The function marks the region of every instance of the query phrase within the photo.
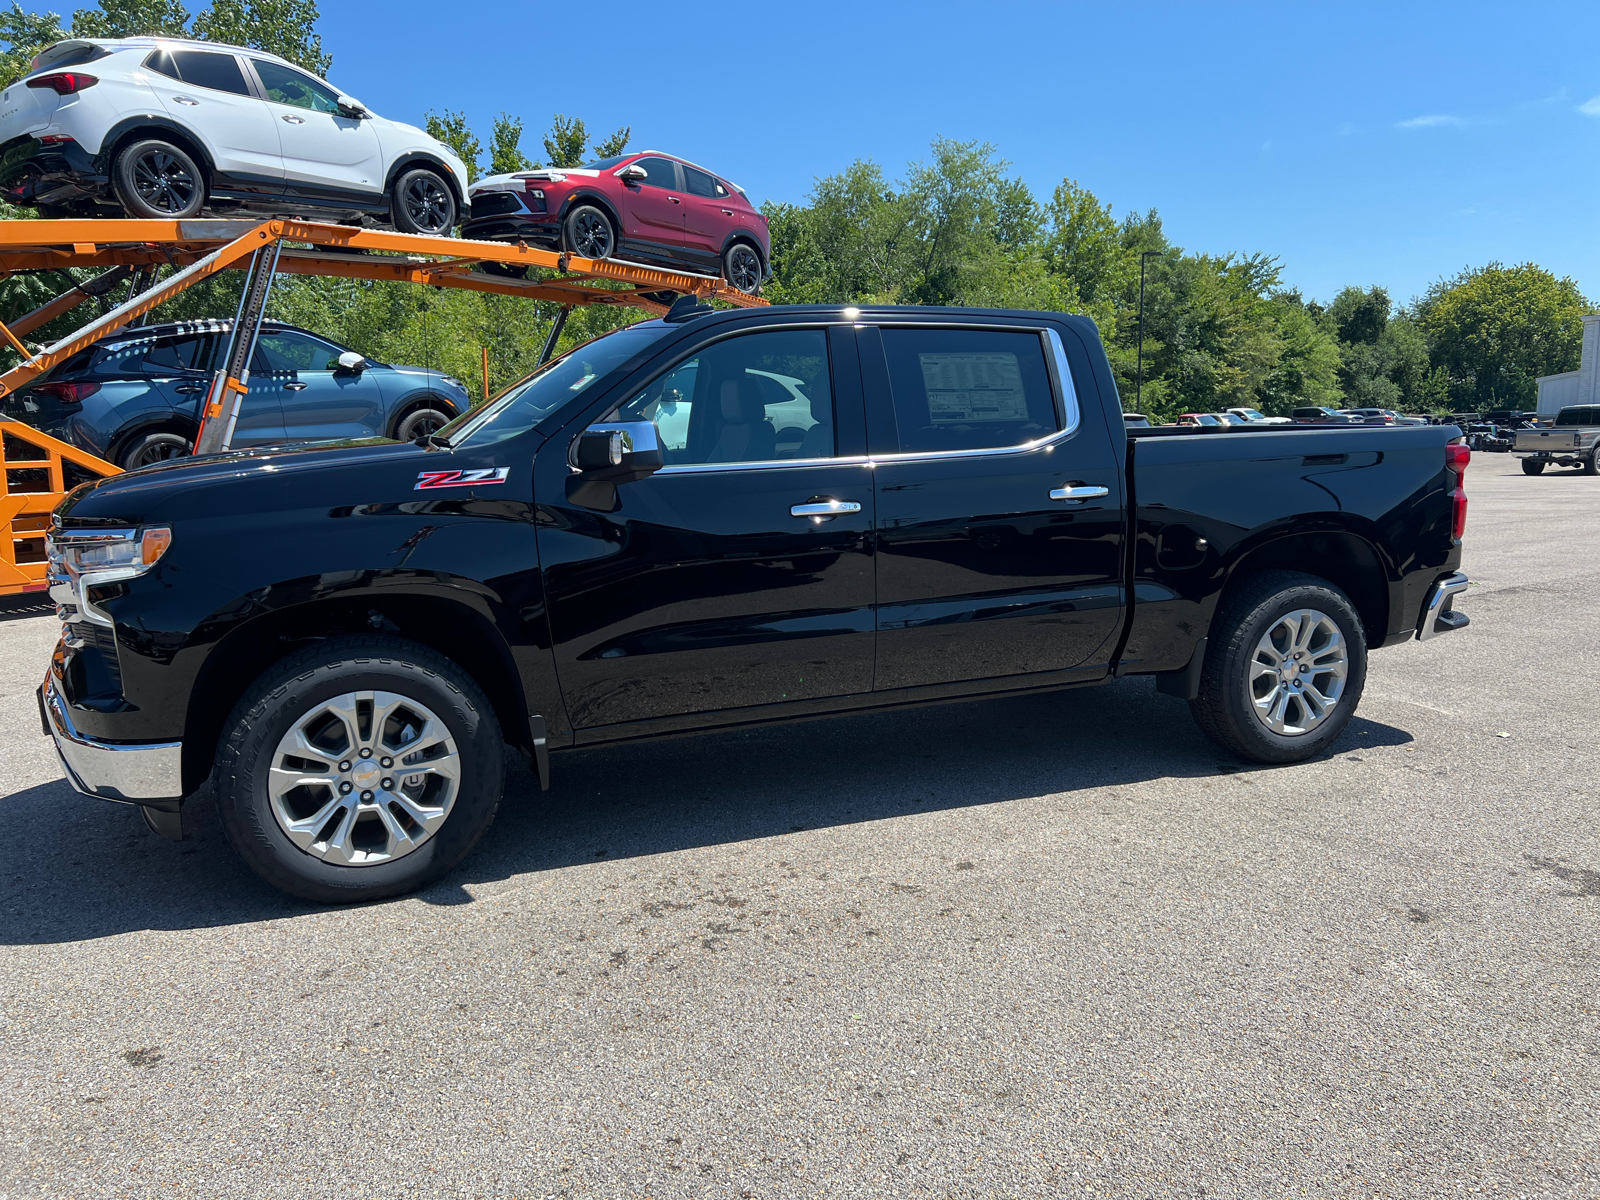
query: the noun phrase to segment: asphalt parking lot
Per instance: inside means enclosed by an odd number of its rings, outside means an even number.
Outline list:
[[[57,631],[49,614],[0,617],[0,1197],[170,1197],[1453,1196],[1600,1196],[1600,775],[1598,479],[1563,471],[1525,478],[1509,456],[1476,455],[1469,473],[1467,632],[1376,654],[1360,713],[1330,758],[1291,768],[1241,769],[1200,738],[1182,705],[1137,679],[1106,688],[707,736],[559,757],[548,796],[521,770],[487,842],[454,876],[417,897],[355,909],[321,910],[269,891],[235,860],[203,798],[183,844],[149,835],[133,811],[76,796],[60,778],[30,697]]]

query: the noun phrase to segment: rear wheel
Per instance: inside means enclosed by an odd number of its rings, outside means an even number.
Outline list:
[[[427,434],[435,433],[453,418],[431,405],[416,409],[405,415],[397,426],[395,436],[396,440],[404,442],[413,441]]]
[[[1522,460],[1522,469],[1525,475],[1536,476],[1542,474],[1545,468],[1546,464],[1544,460],[1531,458],[1526,458]]]
[[[282,661],[260,678],[236,705],[224,729],[215,769],[216,796],[225,833],[246,863],[273,886],[312,901],[341,903],[367,901],[415,890],[449,871],[476,845],[494,818],[503,786],[503,746],[499,722],[480,689],[462,669],[426,646],[394,638],[346,637],[326,641]]]
[[[1597,442],[1595,449],[1582,463],[1583,474],[1591,475],[1600,474],[1600,442]]]
[[[1365,630],[1350,600],[1329,582],[1310,575],[1283,571],[1263,573],[1246,581],[1225,602],[1211,626],[1198,697],[1189,703],[1198,726],[1217,744],[1240,757],[1264,763],[1291,763],[1311,758],[1331,745],[1346,728],[1363,691],[1366,660]]]
[[[415,168],[404,172],[395,180],[390,197],[392,223],[399,232],[440,236],[447,236],[457,223],[457,208],[454,194],[448,184],[435,172],[426,168]]]
[[[112,167],[112,188],[128,217],[149,219],[186,219],[199,215],[206,198],[203,174],[188,153],[172,143],[157,138],[133,142],[119,152]]]
[[[761,258],[758,252],[748,244],[740,242],[730,246],[724,254],[724,278],[733,286],[742,292],[754,295],[759,289],[762,278]]]
[[[606,259],[615,255],[618,245],[617,233],[609,217],[600,209],[591,205],[580,205],[569,213],[563,224],[564,248],[569,252],[588,259]]]
[[[172,431],[159,431],[143,435],[135,439],[120,456],[120,466],[127,472],[159,462],[188,456],[192,451],[192,441],[188,438]]]

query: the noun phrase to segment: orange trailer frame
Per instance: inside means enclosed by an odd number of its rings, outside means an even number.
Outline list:
[[[567,309],[592,304],[632,306],[657,314],[667,311],[656,293],[669,292],[750,307],[768,303],[717,278],[610,260],[595,260],[527,245],[450,239],[287,219],[129,220],[0,220],[0,279],[21,272],[100,266],[109,270],[0,328],[0,340],[22,356],[23,362],[0,375],[0,396],[8,396],[103,337],[126,326],[194,284],[222,270],[247,268],[262,248],[277,248],[276,274],[316,275],[448,287],[557,303]],[[44,532],[51,512],[70,489],[65,474],[70,467],[90,478],[120,474],[118,467],[19,422],[0,419],[4,448],[0,463],[0,596],[45,588]],[[172,267],[168,278],[48,346],[28,347],[22,337],[129,278],[135,271]],[[232,378],[219,381],[205,413],[213,418],[244,389]],[[552,277],[524,280],[475,270],[486,263],[554,272]]]

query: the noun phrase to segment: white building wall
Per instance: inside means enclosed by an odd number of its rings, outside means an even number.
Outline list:
[[[1553,418],[1562,406],[1600,403],[1600,313],[1584,316],[1580,370],[1538,378],[1537,414],[1541,419]]]

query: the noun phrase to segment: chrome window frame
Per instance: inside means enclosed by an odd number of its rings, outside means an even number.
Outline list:
[[[1016,455],[1046,449],[1075,435],[1082,423],[1082,414],[1064,344],[1056,327],[987,323],[934,323],[890,320],[886,321],[827,321],[729,331],[703,343],[650,376],[641,390],[721,340],[764,332],[841,328],[916,329],[993,332],[1032,333],[1040,338],[1058,421],[1064,427],[1046,437],[1009,447],[990,447],[945,451],[917,451],[819,458],[752,460],[747,462],[667,465],[653,472],[651,476],[699,474],[732,471],[862,465],[871,466],[879,462],[904,462]],[[832,358],[829,352],[830,392],[836,398],[837,390],[833,388]],[[585,429],[604,426],[603,419],[589,424]],[[612,411],[617,411],[629,400],[622,400]]]

